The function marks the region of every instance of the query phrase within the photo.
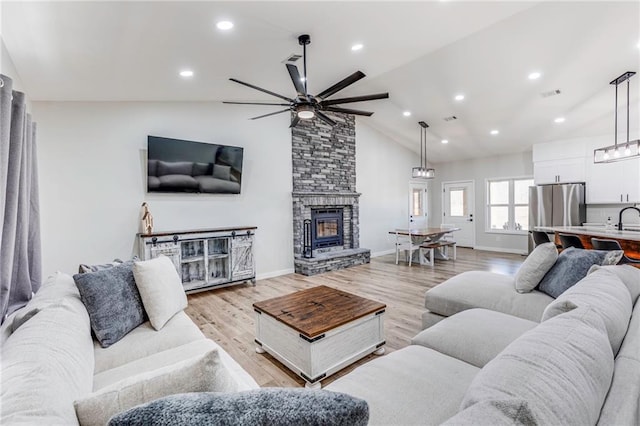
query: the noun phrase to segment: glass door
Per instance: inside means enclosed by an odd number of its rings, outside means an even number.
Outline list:
[[[428,225],[427,220],[427,182],[410,182],[409,187],[409,210],[408,227],[411,229],[416,229],[427,228]]]

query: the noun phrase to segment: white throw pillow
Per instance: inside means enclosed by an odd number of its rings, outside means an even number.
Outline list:
[[[115,383],[74,402],[75,411],[80,425],[106,425],[111,417],[137,405],[152,401],[169,395],[192,392],[211,392],[220,390],[216,384],[220,381],[228,381],[228,373],[221,363],[217,349],[213,349],[203,354],[156,370],[130,377]]]
[[[181,281],[173,264],[167,256],[160,256],[151,260],[135,262],[133,269],[134,276],[145,310],[154,329],[159,330],[176,314],[186,308],[188,304]]]
[[[550,242],[537,246],[527,257],[515,276],[515,288],[517,292],[524,293],[532,291],[539,283],[545,275],[554,265],[558,257],[558,252],[554,243]]]

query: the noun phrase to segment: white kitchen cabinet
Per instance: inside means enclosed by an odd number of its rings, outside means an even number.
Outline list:
[[[588,155],[586,159],[586,202],[589,204],[628,204],[640,202],[640,159],[637,158],[608,163],[593,164],[593,155]]]
[[[584,182],[586,177],[585,172],[585,161],[583,156],[578,158],[573,158],[552,160],[536,161],[534,164],[534,181],[536,185],[542,184],[565,183]]]

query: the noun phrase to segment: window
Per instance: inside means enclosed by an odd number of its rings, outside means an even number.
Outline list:
[[[528,221],[529,216],[528,199],[528,187],[534,185],[533,179],[529,178],[507,178],[503,179],[495,179],[487,181],[487,225],[489,231],[526,232],[529,226]]]

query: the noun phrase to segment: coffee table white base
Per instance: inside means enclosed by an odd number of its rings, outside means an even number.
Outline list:
[[[256,353],[267,352],[306,381],[305,387],[316,389],[321,387],[320,381],[325,378],[371,353],[379,355],[384,354],[384,309],[376,313],[358,319],[313,338],[309,338],[283,323],[264,313],[256,312]]]

